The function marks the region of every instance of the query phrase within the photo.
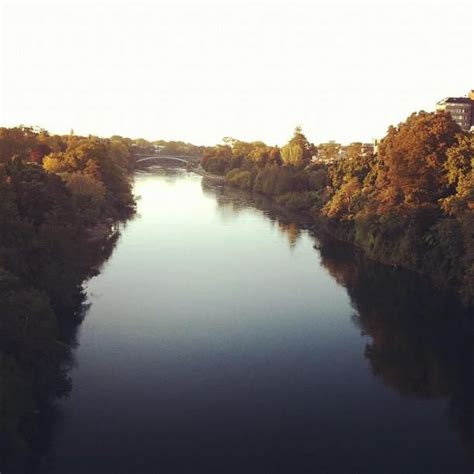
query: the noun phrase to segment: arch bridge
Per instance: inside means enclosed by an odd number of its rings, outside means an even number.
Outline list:
[[[163,155],[155,155],[153,156],[148,156],[140,157],[136,160],[136,164],[142,166],[148,164],[163,162],[173,162],[187,165],[188,163],[193,165],[199,163],[201,157],[195,156],[185,156]]]

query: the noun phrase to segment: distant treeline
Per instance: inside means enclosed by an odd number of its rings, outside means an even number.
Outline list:
[[[68,393],[70,386],[68,375],[75,329],[80,319],[84,295],[81,287],[84,280],[94,274],[111,251],[115,235],[110,231],[114,221],[133,212],[134,202],[128,175],[133,168],[134,159],[127,141],[118,137],[107,139],[88,137],[50,135],[45,131],[26,127],[0,128],[0,472],[33,472],[33,466],[44,466],[43,454],[52,412],[51,407],[55,398]]]
[[[227,138],[224,143],[206,151],[202,161],[203,168],[209,172],[224,175],[228,185],[263,194],[270,197],[286,208],[310,213],[318,223],[339,239],[350,242],[363,249],[368,256],[382,262],[411,269],[429,276],[439,285],[454,288],[466,303],[474,304],[474,135],[462,131],[447,112],[430,113],[421,112],[412,114],[403,124],[389,128],[375,155],[362,144],[355,143],[345,149],[343,158],[335,160],[337,147],[329,144],[319,147],[309,142],[299,127],[285,147],[268,146],[262,142],[249,143]]]
[[[204,154],[209,147],[195,145],[181,141],[169,141],[161,140],[149,141],[141,138],[137,139],[133,139],[118,137],[112,137],[113,140],[119,138],[125,142],[134,155],[153,155],[158,154],[184,156],[200,156]]]

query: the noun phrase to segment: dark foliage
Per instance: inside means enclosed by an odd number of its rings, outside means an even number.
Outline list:
[[[96,271],[114,240],[111,225],[113,220],[132,212],[134,203],[127,173],[133,166],[133,159],[125,143],[116,139],[108,140],[70,136],[66,137],[50,136],[46,131],[23,127],[0,129],[0,472],[32,472],[41,465],[44,448],[44,426],[49,423],[54,398],[67,395],[70,389],[69,370],[74,329],[79,322],[83,300],[82,282]],[[103,232],[99,239],[93,237],[99,227]]]

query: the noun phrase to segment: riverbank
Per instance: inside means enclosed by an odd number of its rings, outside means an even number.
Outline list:
[[[192,172],[201,176],[204,178],[208,179],[208,180],[216,183],[225,184],[225,176],[215,174],[205,170],[205,169],[200,166],[197,168],[192,168],[187,171]]]
[[[354,143],[344,148],[342,154],[336,153],[339,146],[315,145],[309,142],[300,128],[296,128],[292,138],[281,148],[266,145],[262,142],[245,142],[234,140],[207,150],[200,164],[208,171],[224,176],[228,185],[267,196],[278,204],[298,212],[311,212],[314,220],[337,238],[361,248],[368,257],[377,261],[406,268],[427,276],[440,287],[453,288],[466,304],[474,305],[474,171],[472,165],[474,142],[471,135],[462,131],[447,112],[426,113],[422,111],[410,115],[404,123],[391,127],[374,154],[360,143]]]
[[[308,207],[293,204],[304,202],[304,198],[298,200],[298,193],[292,193],[291,199],[283,199],[279,196],[268,195],[230,184],[228,177],[219,175],[205,171],[198,173],[210,183],[215,183],[228,189],[244,193],[257,202],[262,201],[270,204],[275,209],[296,221],[303,223],[304,227],[313,229],[318,234],[323,233],[327,236],[353,248],[372,261],[385,265],[391,268],[400,268],[426,278],[439,289],[445,292],[456,294],[456,298],[466,307],[474,307],[474,300],[465,294],[458,281],[450,282],[438,267],[434,273],[427,272],[415,262],[411,263],[399,258],[395,248],[383,254],[373,252],[366,242],[361,241],[356,238],[356,230],[352,222],[339,220],[322,215],[320,208]],[[397,243],[387,239],[386,248],[391,246],[396,247]]]
[[[44,455],[49,443],[57,400],[68,395],[71,389],[72,350],[75,346],[77,330],[88,307],[85,282],[100,273],[104,261],[110,256],[118,237],[117,222],[134,212],[135,205],[130,178],[134,162],[126,142],[119,138],[111,140],[94,137],[52,136],[45,132],[25,127],[9,129],[2,128],[0,166],[0,304],[2,316],[0,322],[0,472],[24,473],[50,471],[44,467]]]

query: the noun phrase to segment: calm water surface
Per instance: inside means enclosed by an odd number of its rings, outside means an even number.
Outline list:
[[[157,170],[136,174],[135,193],[140,196],[137,216],[126,224],[115,251],[99,275],[87,283],[91,307],[79,331],[71,397],[61,404],[51,453],[56,473],[271,473],[275,472],[356,473],[458,473],[468,469],[469,421],[472,411],[469,375],[464,365],[469,343],[453,308],[406,275],[371,264],[319,241],[308,231],[218,187],[203,185],[201,176],[180,171],[168,172]]]

